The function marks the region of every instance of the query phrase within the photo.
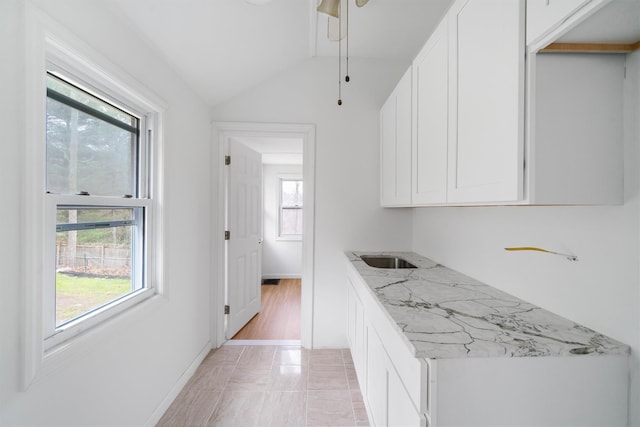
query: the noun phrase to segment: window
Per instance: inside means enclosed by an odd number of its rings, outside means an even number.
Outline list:
[[[279,232],[278,237],[284,239],[300,239],[303,231],[302,227],[303,213],[303,180],[295,178],[281,178],[279,192],[280,196],[279,217]]]
[[[43,297],[43,325],[45,348],[50,348],[152,295],[154,291],[148,276],[153,202],[150,191],[151,118],[119,102],[117,93],[106,94],[86,84],[78,83],[73,75],[52,65],[47,72],[46,130],[45,213],[45,257],[50,267],[45,270]]]

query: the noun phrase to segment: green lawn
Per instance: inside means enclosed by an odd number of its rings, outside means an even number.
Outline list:
[[[79,277],[56,273],[56,326],[61,324],[91,310],[99,307],[115,299],[125,295],[131,292],[131,283],[129,279],[109,278]]]

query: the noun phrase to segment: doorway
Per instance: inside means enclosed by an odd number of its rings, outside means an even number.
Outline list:
[[[266,282],[277,283],[261,285],[263,298],[263,316],[255,316],[268,319],[280,310],[273,310],[277,306],[282,306],[283,312],[275,316],[289,328],[281,338],[290,340],[291,328],[297,329],[300,343],[304,347],[311,348],[313,344],[312,331],[314,209],[315,129],[314,125],[261,124],[253,123],[213,123],[214,144],[218,147],[213,150],[214,164],[221,165],[226,149],[232,141],[239,142],[263,154],[265,177],[270,176],[270,192],[275,193],[277,189],[282,190],[283,183],[286,188],[295,188],[299,181],[304,184],[304,191],[300,188],[302,207],[301,212],[296,211],[297,207],[285,204],[279,199],[276,209],[272,200],[266,202],[271,204],[271,213],[265,212],[266,215],[282,215],[283,210],[287,218],[301,218],[302,230],[285,230],[276,236],[274,231],[265,229],[264,241],[272,240],[274,245],[281,242],[280,261],[289,258],[293,267],[289,269],[282,265],[266,268],[263,276]],[[229,201],[224,190],[225,168],[218,167],[217,174],[219,185],[213,201],[217,203],[218,220],[214,227],[213,233],[216,250],[216,269],[212,271],[215,282],[215,290],[212,294],[212,344],[216,348],[230,338],[225,323],[228,317],[223,311],[227,296],[227,284],[228,275],[224,237],[225,224],[224,214]],[[297,310],[297,325],[286,312]],[[297,261],[290,255],[298,240]],[[276,339],[270,332],[264,332],[262,339]],[[289,248],[289,254],[282,252],[282,248]]]
[[[261,278],[257,280],[261,285],[257,294],[261,296],[260,305],[249,322],[243,321],[241,329],[237,330],[230,325],[238,325],[232,309],[228,316],[227,337],[234,340],[300,340],[300,309],[302,266],[302,251],[304,195],[302,139],[297,137],[285,138],[263,137],[245,137],[232,139],[232,144],[241,144],[258,155],[260,159],[262,175],[261,220],[260,248]],[[234,296],[232,292],[239,284],[229,276],[227,283],[229,300]],[[235,204],[234,195],[230,192],[227,203],[229,207]],[[233,259],[228,256],[228,269],[233,270]],[[227,242],[229,247],[234,243],[233,239]],[[229,172],[234,168],[231,163]]]

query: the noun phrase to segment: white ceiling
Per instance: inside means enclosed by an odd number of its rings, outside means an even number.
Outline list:
[[[105,0],[118,13],[122,14],[141,34],[212,107],[313,56],[338,56],[338,44],[327,40],[327,16],[316,12],[317,0],[272,0],[262,5],[254,5],[242,0]],[[349,0],[349,56],[394,60],[409,64],[450,4],[452,0],[371,0],[362,8],[356,8],[354,0]]]

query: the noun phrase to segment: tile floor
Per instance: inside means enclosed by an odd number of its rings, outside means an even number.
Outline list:
[[[211,351],[196,372],[160,420],[157,426],[231,426],[236,427],[301,426],[369,426],[368,420],[350,353],[347,349],[328,349],[306,350],[298,346],[258,346],[230,345]]]

